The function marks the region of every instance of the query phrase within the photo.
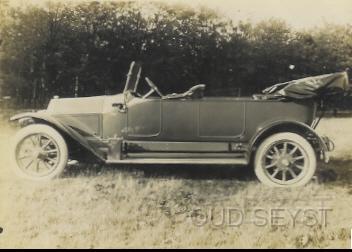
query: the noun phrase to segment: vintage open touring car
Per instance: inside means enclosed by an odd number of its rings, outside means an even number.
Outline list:
[[[164,95],[152,81],[146,77],[145,81],[150,87],[150,91],[143,95],[138,93],[137,89],[141,74],[141,66],[133,61],[130,68],[123,93],[109,96],[84,97],[80,98],[55,98],[51,100],[46,110],[16,115],[10,119],[19,122],[21,128],[15,136],[12,157],[16,171],[21,175],[28,178],[41,180],[54,178],[61,174],[69,160],[85,161],[90,160],[113,164],[236,164],[254,168],[258,179],[269,186],[301,186],[310,181],[316,170],[318,160],[328,161],[327,152],[332,150],[332,142],[326,137],[320,137],[314,129],[319,121],[317,113],[318,100],[325,95],[332,95],[339,91],[345,91],[349,88],[347,72],[344,72],[307,78],[275,85],[265,90],[263,94],[245,98],[231,97],[203,97],[205,85],[196,85],[184,93]]]

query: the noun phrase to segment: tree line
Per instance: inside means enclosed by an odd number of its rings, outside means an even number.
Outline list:
[[[352,26],[327,24],[313,29],[303,30],[294,29],[281,20],[271,19],[254,24],[249,22],[236,23],[205,7],[197,9],[183,6],[151,2],[142,4],[134,2],[92,2],[76,4],[61,4],[49,3],[44,6],[34,6],[0,9],[0,34],[1,38],[0,67],[0,96],[11,96],[19,107],[44,107],[52,96],[68,97],[116,94],[122,92],[130,62],[135,60],[143,63],[143,75],[147,76],[157,84],[163,93],[183,92],[193,85],[203,83],[207,85],[206,95],[248,95],[259,92],[266,87],[273,84],[303,77],[341,71],[352,65]],[[142,91],[148,87],[141,81],[140,86]]]

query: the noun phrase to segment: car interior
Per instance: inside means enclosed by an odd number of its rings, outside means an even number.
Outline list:
[[[175,93],[163,95],[157,86],[147,77],[145,79],[146,83],[149,85],[150,89],[146,94],[142,95],[137,92],[137,89],[140,78],[142,68],[140,63],[132,62],[130,68],[127,78],[125,87],[124,92],[128,92],[134,96],[139,98],[146,99],[152,95],[153,93],[157,93],[160,98],[164,100],[169,99],[199,99],[204,97],[204,92],[206,85],[202,84],[195,85],[188,90],[182,93]]]

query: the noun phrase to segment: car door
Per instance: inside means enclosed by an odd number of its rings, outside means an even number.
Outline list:
[[[162,140],[169,141],[177,141],[181,142],[188,141],[197,141],[197,114],[198,104],[197,100],[185,99],[165,99],[161,101],[162,109],[162,135],[161,133]]]
[[[199,138],[204,140],[207,139],[210,141],[215,139],[222,140],[226,140],[234,138],[238,138],[244,134],[245,126],[245,103],[242,99],[224,98],[206,98],[199,101],[198,120],[198,134]]]
[[[127,137],[135,139],[135,138],[140,139],[156,138],[160,135],[161,129],[161,98],[152,98],[144,99],[136,97],[129,101],[127,105]]]

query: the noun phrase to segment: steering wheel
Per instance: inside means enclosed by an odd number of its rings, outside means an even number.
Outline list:
[[[161,97],[163,97],[163,95],[155,84],[147,77],[145,79],[148,84],[151,88],[151,89],[148,93],[143,96],[143,100],[144,99],[148,97],[154,92],[155,92]]]

